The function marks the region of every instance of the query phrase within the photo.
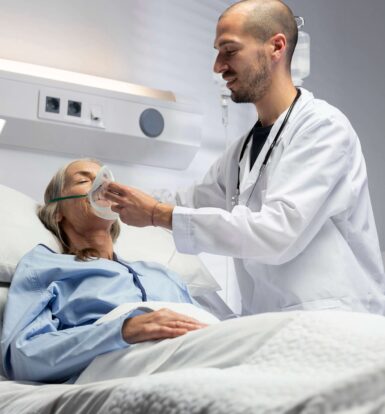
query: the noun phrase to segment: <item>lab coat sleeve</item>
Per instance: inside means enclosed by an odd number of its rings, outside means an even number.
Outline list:
[[[302,251],[328,219],[347,208],[349,196],[349,190],[344,183],[344,179],[348,173],[350,149],[354,132],[346,118],[338,112],[332,117],[322,119],[312,123],[305,123],[296,133],[290,144],[283,150],[278,165],[270,175],[261,210],[255,213],[245,205],[238,205],[230,212],[217,208],[202,208],[196,209],[176,207],[173,213],[173,233],[177,249],[181,252],[195,254],[202,252],[232,256],[238,258],[251,258],[265,264],[280,264],[291,260]]]

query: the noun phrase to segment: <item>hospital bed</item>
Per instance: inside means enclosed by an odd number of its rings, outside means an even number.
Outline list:
[[[257,343],[250,334],[250,354],[243,364],[220,369],[199,367],[128,377],[75,384],[41,384],[7,380],[0,365],[0,413],[115,413],[284,413],[385,413],[385,320],[382,316],[343,312],[287,312],[272,333],[260,337]],[[223,320],[231,312],[216,293],[218,285],[198,258],[177,253],[170,234],[160,229],[136,229],[125,226],[115,249],[126,260],[152,260],[165,264],[178,272],[188,285],[193,295],[208,310]],[[41,225],[35,214],[36,202],[25,195],[0,184],[0,330],[9,285],[16,265],[21,256],[39,242],[58,250],[57,240]],[[259,323],[261,316],[251,316],[242,327]],[[196,352],[216,352],[209,340],[205,347]],[[226,355],[226,343],[221,351]],[[225,322],[218,325],[227,328]]]

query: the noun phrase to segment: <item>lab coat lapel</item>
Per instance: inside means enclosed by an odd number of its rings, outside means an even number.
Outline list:
[[[261,153],[264,152],[267,143],[266,142],[253,166],[250,172],[250,156],[251,140],[245,152],[245,154],[240,164],[240,187],[239,204],[246,205],[250,197],[251,193],[257,190],[258,195],[260,192],[260,183],[257,179],[259,174],[259,166],[263,163],[263,158],[261,158]],[[261,203],[260,197],[257,197],[256,204],[252,203],[254,208],[260,205]]]
[[[229,166],[226,176],[226,193],[227,208],[230,212],[234,206],[233,203],[234,199],[233,198],[237,192],[238,178],[241,179],[240,164],[239,159],[244,145],[249,133],[248,133],[239,140],[232,151],[230,151],[229,157],[227,161]]]
[[[250,192],[256,189],[259,187],[259,183],[255,186],[262,164],[278,129],[281,122],[277,122],[273,127],[252,168],[250,172],[250,161],[251,143],[251,139],[242,161],[240,164],[240,177],[241,175],[240,184],[240,198],[241,204],[245,204],[250,195]]]
[[[251,139],[240,164],[240,204],[245,204],[249,198],[251,191],[263,191],[266,187],[266,170],[270,167],[267,167],[257,185],[255,185],[257,179],[264,160],[269,149],[286,115],[287,111],[286,109],[279,117],[272,128],[268,137],[255,162],[251,171],[249,170],[250,160]],[[276,151],[281,144],[286,134],[287,128],[308,101],[313,98],[313,95],[305,89],[301,88],[301,96],[294,108],[292,113],[289,119],[287,127],[283,131],[276,144],[275,149],[271,155],[271,160],[274,156],[274,152],[282,152],[280,151]]]

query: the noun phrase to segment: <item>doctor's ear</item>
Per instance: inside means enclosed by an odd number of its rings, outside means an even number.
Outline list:
[[[269,44],[271,52],[271,58],[273,62],[277,63],[283,59],[284,57],[286,52],[287,40],[285,35],[281,33],[279,33],[275,35],[269,40]]]

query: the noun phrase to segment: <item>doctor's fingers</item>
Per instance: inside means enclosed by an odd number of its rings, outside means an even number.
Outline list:
[[[116,182],[109,182],[106,188],[106,194],[116,194],[122,196],[123,196],[127,195],[127,191],[129,194],[130,187],[120,184]]]
[[[113,183],[109,183],[107,190],[105,193],[105,198],[118,204],[123,205],[132,205],[149,206],[152,208],[157,201],[156,199],[144,192],[138,189],[131,187],[123,186],[119,184]]]
[[[154,198],[142,191],[137,188],[123,185],[115,182],[111,182],[107,185],[105,195],[109,197],[119,197],[123,198],[127,197],[146,198],[152,198],[150,199]]]
[[[122,195],[114,193],[109,192],[105,192],[104,197],[108,200],[115,203],[119,204],[123,204],[126,200],[129,200],[129,196],[125,195]]]
[[[142,207],[143,202],[142,202],[141,198],[138,198],[138,194],[134,191],[130,191],[126,190],[124,194],[118,194],[111,192],[105,192],[104,197],[108,200],[114,203],[116,207],[120,208],[129,207],[133,207],[138,206]]]
[[[120,202],[130,197],[131,192],[129,187],[124,186],[116,183],[109,183],[104,193],[104,197],[109,200],[115,202]]]

